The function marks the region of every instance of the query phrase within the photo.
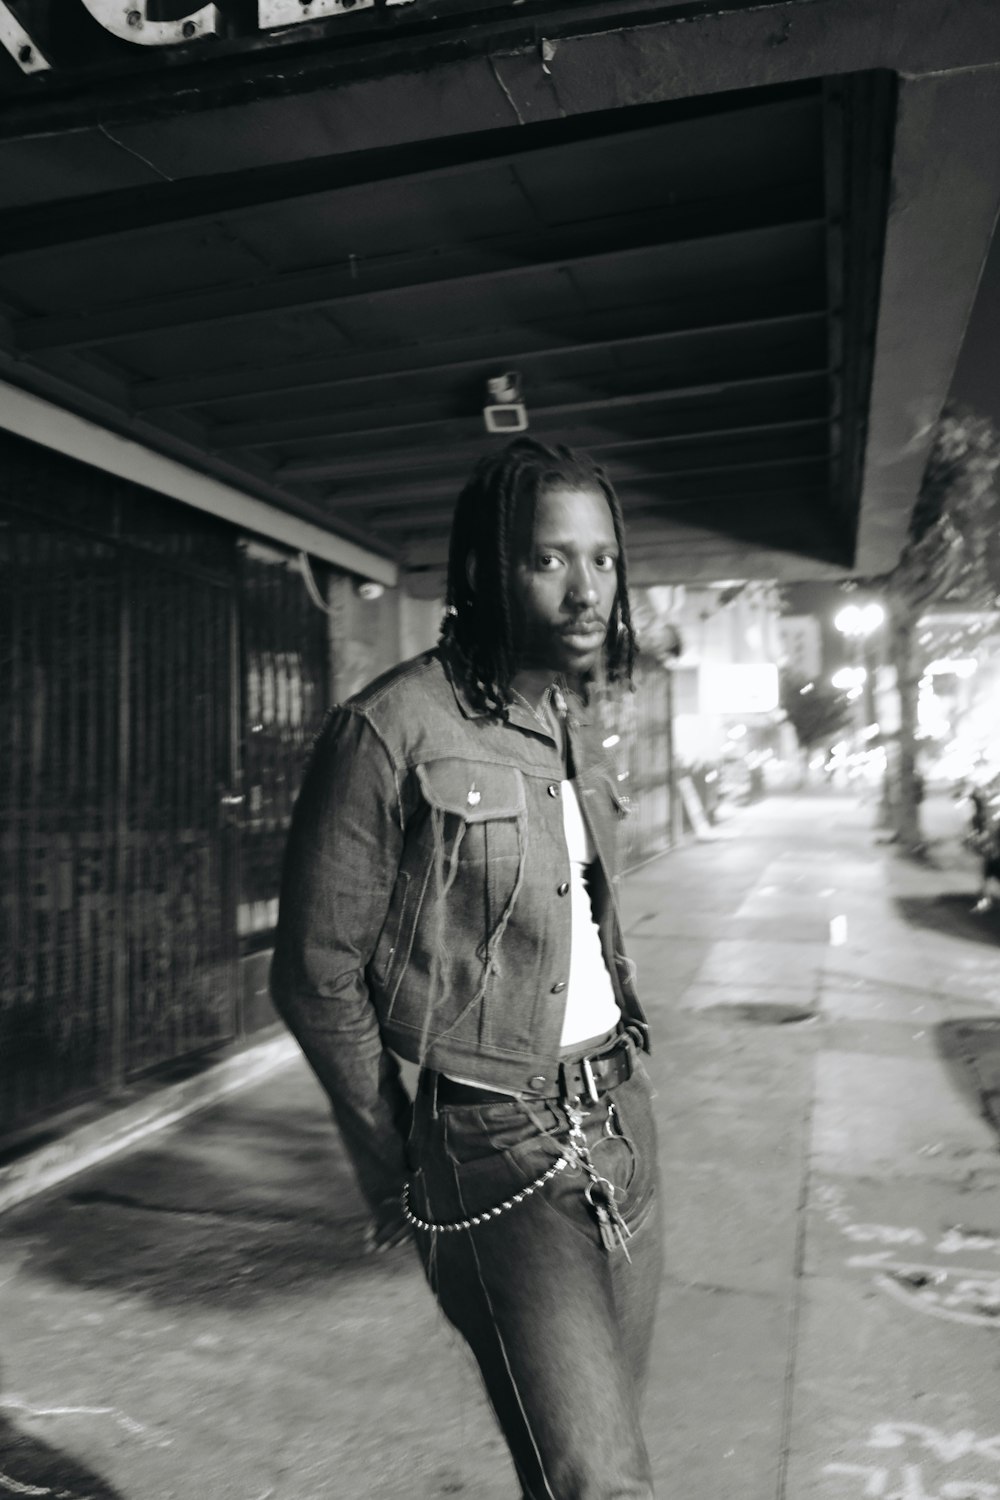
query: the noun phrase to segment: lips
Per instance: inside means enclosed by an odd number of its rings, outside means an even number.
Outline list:
[[[561,632],[564,636],[574,638],[590,638],[596,635],[604,636],[607,624],[598,618],[583,618],[561,627]]]
[[[605,639],[607,626],[601,621],[580,620],[571,625],[562,627],[560,632],[565,648],[575,654],[588,657],[600,649]]]

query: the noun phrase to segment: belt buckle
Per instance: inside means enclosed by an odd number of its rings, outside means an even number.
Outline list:
[[[599,1097],[597,1085],[590,1058],[585,1055],[580,1061],[580,1067],[584,1082],[586,1102],[596,1106],[599,1102]]]

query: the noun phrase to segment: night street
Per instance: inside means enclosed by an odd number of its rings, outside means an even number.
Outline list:
[[[0,1500],[1000,1500],[1000,0],[0,0]]]
[[[710,1500],[989,1500],[1000,1495],[1000,1155],[1000,918],[971,915],[976,865],[958,842],[962,814],[942,793],[927,800],[930,859],[916,864],[877,842],[875,807],[845,792],[819,791],[724,808],[713,838],[688,842],[629,877],[625,897],[629,941],[652,1023],[667,1225],[665,1272],[645,1419],[659,1495]],[[436,1309],[411,1248],[365,1254],[364,1213],[317,1087],[299,1059],[5,1216],[0,1254],[0,1495],[131,1500],[260,1500],[426,1500],[450,1494],[512,1500],[513,1473],[467,1354]]]

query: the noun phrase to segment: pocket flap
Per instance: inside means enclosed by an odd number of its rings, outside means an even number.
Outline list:
[[[516,767],[475,763],[455,758],[444,758],[416,766],[417,777],[425,798],[432,807],[458,816],[469,823],[514,818],[526,812],[526,802],[523,776]]]
[[[620,814],[624,816],[632,813],[634,809],[634,803],[629,793],[616,781],[610,783],[611,796]]]
[[[634,802],[622,783],[627,779],[627,772],[621,777],[603,768],[597,772],[592,785],[583,787],[585,795],[590,796],[599,791],[605,791],[621,817],[625,817],[634,811]]]

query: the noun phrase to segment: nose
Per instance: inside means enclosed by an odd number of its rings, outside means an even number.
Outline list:
[[[582,563],[572,572],[567,591],[568,602],[577,607],[593,607],[599,600],[596,577],[593,570]]]

